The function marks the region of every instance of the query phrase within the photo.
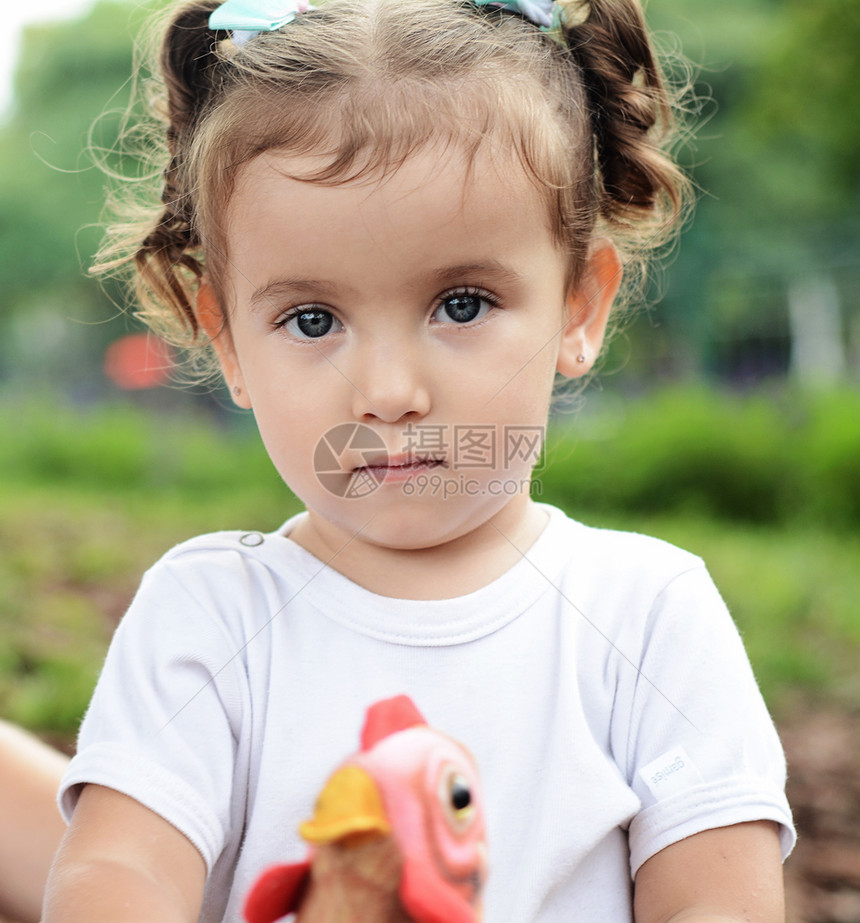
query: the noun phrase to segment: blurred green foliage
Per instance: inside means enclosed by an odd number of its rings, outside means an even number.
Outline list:
[[[772,392],[741,396],[696,388],[667,390],[630,404],[610,403],[609,410],[586,414],[582,425],[574,425],[547,448],[547,469],[539,474],[544,490],[567,506],[596,512],[687,513],[741,523],[801,526],[811,524],[831,530],[860,528],[860,393],[849,389],[843,392]]]
[[[126,403],[86,410],[36,404],[19,406],[11,412],[16,419],[26,419],[26,425],[16,427],[16,437],[0,445],[0,470],[8,483],[73,485],[105,494],[169,491],[204,496],[220,493],[232,479],[241,482],[240,492],[283,489],[277,474],[255,435],[238,436],[238,431],[250,434],[252,427],[239,424],[214,426],[203,416],[147,414]]]
[[[127,5],[104,2],[85,18],[58,26],[32,26],[25,31],[15,78],[14,112],[0,135],[0,162],[3,166],[0,188],[0,275],[7,305],[26,301],[34,291],[72,282],[75,288],[91,288],[82,279],[80,257],[88,258],[99,232],[84,226],[98,221],[104,201],[104,176],[93,164],[89,153],[91,125],[108,108],[122,110],[127,104],[132,61]],[[107,118],[107,136],[97,129],[93,139],[96,144],[113,145],[119,120]]]
[[[0,131],[0,379],[29,383],[35,381],[90,395],[104,387],[100,358],[107,343],[125,330],[126,321],[118,322],[114,301],[122,303],[125,296],[113,285],[103,291],[86,273],[101,239],[100,221],[104,209],[106,178],[95,162],[102,159],[115,168],[119,157],[108,153],[114,146],[129,99],[129,83],[132,67],[132,6],[121,2],[101,2],[87,15],[74,21],[27,27],[20,47],[12,110]]]
[[[832,281],[841,301],[843,335],[848,345],[849,358],[860,364],[860,127],[860,95],[849,90],[859,82],[860,6],[853,0],[726,0],[718,4],[703,0],[651,0],[646,9],[653,26],[679,38],[682,50],[697,68],[694,89],[701,105],[697,135],[681,153],[701,191],[693,224],[683,237],[678,257],[670,266],[651,330],[640,322],[635,330],[643,349],[633,350],[629,367],[651,377],[674,373],[705,373],[747,384],[786,374],[790,361],[792,331],[787,312],[787,291],[798,279],[812,274]]]

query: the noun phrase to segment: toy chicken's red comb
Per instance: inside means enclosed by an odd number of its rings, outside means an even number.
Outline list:
[[[368,708],[361,736],[361,751],[367,751],[383,739],[391,735],[416,726],[426,726],[427,722],[410,698],[404,694],[378,702]]]

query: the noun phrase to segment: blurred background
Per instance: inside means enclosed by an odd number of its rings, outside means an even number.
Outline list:
[[[858,923],[860,918],[860,356],[860,4],[855,0],[651,0],[647,13],[668,51],[679,48],[697,65],[698,133],[680,154],[701,191],[695,218],[649,295],[649,302],[614,340],[603,373],[574,410],[557,414],[536,491],[584,521],[657,534],[703,555],[733,611],[789,753],[790,792],[803,838],[788,865],[791,922]],[[197,532],[227,527],[274,528],[298,507],[265,458],[248,416],[232,411],[225,394],[173,384],[170,349],[141,333],[118,286],[100,287],[86,275],[99,239],[106,180],[92,153],[112,150],[128,99],[133,41],[147,10],[129,2],[29,3],[28,19],[45,14],[18,33],[13,17],[0,50],[0,594],[0,712],[69,751],[112,631],[145,568],[169,546]]]

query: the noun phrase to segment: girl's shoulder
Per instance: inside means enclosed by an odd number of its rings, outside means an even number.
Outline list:
[[[170,564],[193,567],[210,564],[225,565],[232,559],[249,561],[259,560],[264,562],[276,555],[280,560],[300,555],[300,549],[287,537],[294,524],[304,514],[299,514],[290,518],[273,531],[240,529],[220,530],[201,534],[180,542],[168,550],[155,565]]]
[[[725,606],[703,560],[698,556],[661,539],[637,533],[591,526],[575,521],[555,511],[551,525],[554,536],[552,562],[544,572],[563,597],[581,611],[587,612],[609,632],[630,630],[634,624],[644,628],[656,613],[688,609],[713,611],[720,620],[724,617]]]
[[[680,573],[705,567],[700,557],[663,539],[641,533],[591,525],[574,519],[555,507],[547,506],[550,516],[550,528],[553,536],[553,543],[567,560],[612,568],[631,569],[664,573]]]
[[[187,633],[214,633],[232,645],[241,647],[246,639],[267,622],[269,615],[312,579],[313,569],[299,548],[278,531],[225,530],[198,535],[173,546],[147,569],[124,621],[134,623],[137,619],[150,626],[157,617],[165,618],[171,632],[178,631],[179,621]]]
[[[280,578],[300,577],[311,568],[305,552],[284,536],[283,527],[272,532],[239,529],[216,531],[195,536],[172,547],[148,569],[144,578],[144,584],[180,583],[187,589],[200,588],[207,597],[239,586],[246,588],[265,582],[276,572]]]
[[[161,558],[160,562],[175,561],[185,558],[211,555],[217,557],[228,553],[253,554],[255,549],[263,545],[267,538],[271,538],[276,533],[266,533],[256,530],[237,530],[222,530],[198,535],[183,541],[169,549]]]

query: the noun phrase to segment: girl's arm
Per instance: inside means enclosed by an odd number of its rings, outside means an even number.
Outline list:
[[[643,864],[636,876],[634,898],[635,923],[734,923],[741,920],[750,923],[785,923],[785,911],[781,853],[776,824],[769,821],[758,821],[705,831],[673,844],[653,856]]]
[[[49,869],[66,827],[56,806],[56,794],[68,761],[64,756],[18,728],[5,722],[0,722],[0,856],[0,912],[24,923],[34,923],[40,919],[43,895]]]
[[[82,792],[50,878],[46,895],[44,923],[119,923],[153,923],[193,923],[199,917],[206,874],[204,860],[190,841],[169,823],[134,800],[114,790],[88,784]]]

